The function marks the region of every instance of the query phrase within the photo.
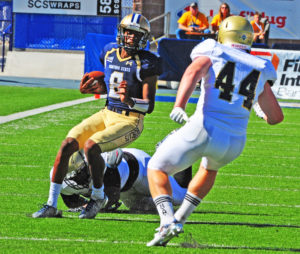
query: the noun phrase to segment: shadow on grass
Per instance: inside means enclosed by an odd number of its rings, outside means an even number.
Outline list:
[[[185,235],[184,242],[179,245],[184,248],[206,249],[217,249],[236,250],[248,250],[267,251],[273,251],[296,252],[300,252],[300,249],[294,248],[289,248],[273,247],[261,246],[263,247],[255,246],[229,246],[213,244],[201,244],[196,241],[193,237],[191,233],[189,233]]]

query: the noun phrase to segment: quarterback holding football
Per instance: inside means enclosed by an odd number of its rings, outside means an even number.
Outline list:
[[[104,67],[104,73],[88,73],[83,76],[80,86],[81,93],[93,93],[107,94],[107,100],[106,107],[83,121],[69,131],[58,152],[54,163],[52,179],[50,185],[49,197],[47,203],[38,211],[32,215],[35,218],[48,217],[52,217],[56,216],[57,210],[57,200],[60,194],[61,187],[68,170],[68,162],[73,153],[83,148],[86,157],[93,182],[91,196],[88,204],[79,216],[79,218],[94,218],[99,211],[106,206],[108,199],[104,192],[103,179],[105,166],[105,162],[101,155],[102,153],[111,151],[117,148],[127,146],[139,137],[143,130],[143,123],[145,114],[151,114],[154,108],[157,77],[160,73],[160,69],[159,58],[150,52],[145,50],[150,34],[150,24],[148,20],[140,14],[133,13],[124,17],[118,27],[117,42],[106,45],[103,49],[100,55],[100,60]]]

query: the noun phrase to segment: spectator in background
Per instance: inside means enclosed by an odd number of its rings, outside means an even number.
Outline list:
[[[187,39],[188,37],[185,32],[195,32],[210,33],[209,26],[209,24],[205,15],[198,10],[198,6],[197,2],[194,2],[190,4],[190,10],[186,12],[179,18],[178,23],[178,28],[176,31],[176,37],[179,39]]]
[[[265,35],[264,23],[261,22],[261,14],[259,12],[255,12],[254,17],[254,18],[251,22],[252,28],[253,26],[254,33],[254,37],[253,42],[256,43],[264,43]]]
[[[213,18],[212,22],[211,22],[213,33],[217,33],[218,32],[220,23],[226,18],[230,16],[231,16],[230,11],[230,6],[226,3],[222,3],[220,6],[218,14],[216,14]]]

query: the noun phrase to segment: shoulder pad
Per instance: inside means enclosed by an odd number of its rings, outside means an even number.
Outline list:
[[[276,82],[275,81],[277,78],[277,74],[275,69],[272,63],[270,62],[272,61],[266,60],[265,68],[265,72],[267,76],[267,78],[266,79],[272,82]]]
[[[208,39],[198,44],[192,51],[191,55],[191,59],[193,60],[197,57],[202,55],[211,56],[217,56],[222,54],[222,52],[223,52],[221,47],[219,47],[216,41],[212,39]]]
[[[143,79],[150,76],[159,75],[162,73],[162,67],[160,58],[156,56],[156,55],[148,51],[142,50],[138,53],[138,54],[141,64],[141,75],[140,73],[141,79]]]

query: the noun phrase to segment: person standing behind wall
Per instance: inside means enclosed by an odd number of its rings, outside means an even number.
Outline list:
[[[263,43],[265,38],[265,30],[264,23],[261,22],[261,14],[259,12],[255,12],[254,17],[254,18],[251,22],[251,24],[253,28],[254,32],[254,36],[253,41],[255,43]]]

